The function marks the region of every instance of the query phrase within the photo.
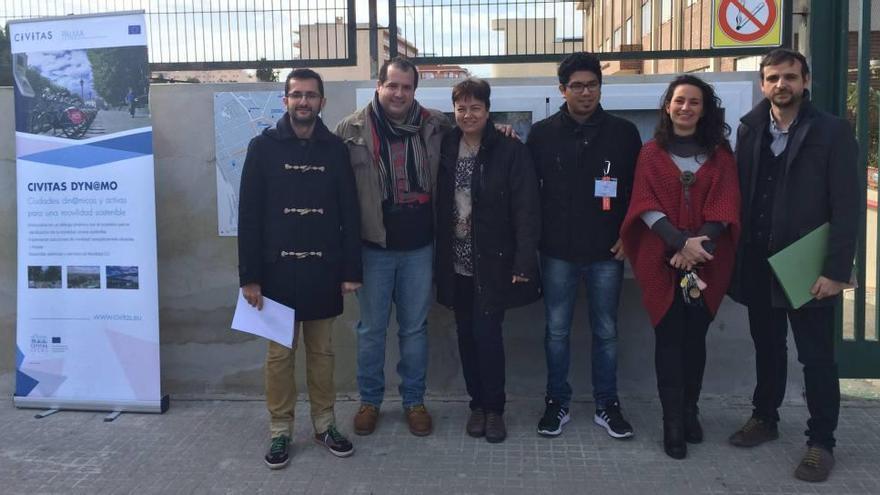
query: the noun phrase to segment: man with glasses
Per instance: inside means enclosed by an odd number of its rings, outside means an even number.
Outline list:
[[[579,281],[583,279],[586,285],[592,341],[592,381],[595,410],[594,422],[615,438],[630,438],[633,434],[632,426],[623,418],[617,392],[617,310],[622,281],[624,253],[618,233],[628,207],[635,165],[641,145],[639,133],[631,122],[606,113],[600,105],[602,75],[599,59],[591,53],[575,53],[563,60],[558,68],[559,88],[565,102],[557,113],[534,125],[527,139],[541,184],[542,208],[542,236],[540,245],[546,321],[545,348],[548,372],[544,414],[538,425],[538,434],[557,437],[570,419],[569,406],[572,393],[568,380],[572,318]]]
[[[371,103],[346,118],[337,126],[336,131],[348,147],[355,176],[361,212],[361,236],[363,244],[364,285],[357,293],[360,305],[360,320],[357,325],[358,365],[357,378],[362,403],[354,419],[354,433],[367,436],[375,430],[385,389],[385,343],[392,301],[396,309],[400,355],[397,370],[401,380],[399,390],[410,432],[419,437],[432,433],[432,419],[424,404],[428,355],[427,317],[430,306],[433,258],[433,193],[443,135],[452,125],[442,112],[422,107],[414,98],[419,79],[417,67],[406,58],[394,58],[381,66],[376,92]]]
[[[325,103],[323,84],[320,75],[309,69],[296,69],[287,76],[283,102],[287,110],[274,128],[267,129],[250,142],[241,177],[238,234],[240,284],[243,295],[250,305],[262,310],[264,296],[295,309],[296,324],[292,349],[270,340],[265,371],[266,402],[270,417],[270,447],[264,461],[272,469],[282,468],[289,463],[289,446],[297,394],[294,373],[295,351],[299,340],[305,341],[308,393],[316,442],[338,457],[349,457],[354,451],[351,442],[337,430],[335,418],[334,357],[332,342],[333,320],[343,311],[343,294],[353,292],[361,285],[360,226],[355,184],[346,147],[341,140],[330,132],[318,116]]]

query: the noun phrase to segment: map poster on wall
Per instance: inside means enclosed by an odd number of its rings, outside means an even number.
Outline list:
[[[160,371],[154,169],[151,120],[148,109],[149,77],[145,20],[142,12],[15,21],[9,23],[15,98],[18,252],[15,406],[37,408],[153,412],[165,412],[169,400],[161,394]]]
[[[283,90],[276,91],[246,92],[219,92],[214,94],[214,111],[218,212],[218,230],[220,236],[237,236],[237,226],[240,179],[249,141],[267,128],[273,127],[285,111],[282,104]]]

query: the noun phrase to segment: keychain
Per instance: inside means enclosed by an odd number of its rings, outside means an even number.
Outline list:
[[[683,273],[683,275],[679,282],[679,285],[682,291],[682,297],[686,304],[694,305],[698,305],[702,304],[702,293],[707,288],[707,284],[697,275],[695,271],[688,271]]]

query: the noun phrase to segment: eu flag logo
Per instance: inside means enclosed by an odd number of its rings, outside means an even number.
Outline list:
[[[131,35],[137,35],[141,34],[141,26],[139,25],[129,25],[128,28],[128,34]]]
[[[51,340],[53,344],[60,344],[61,342],[61,338],[59,337],[52,337]]]

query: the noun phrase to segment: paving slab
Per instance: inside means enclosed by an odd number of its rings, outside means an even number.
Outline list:
[[[830,480],[819,485],[794,480],[792,473],[803,452],[806,406],[796,401],[786,403],[781,410],[780,439],[753,449],[738,449],[727,444],[726,437],[743,423],[750,412],[748,401],[709,397],[701,402],[706,441],[689,447],[687,460],[673,460],[663,453],[659,403],[651,398],[623,398],[625,413],[637,432],[630,440],[614,440],[592,422],[593,404],[579,400],[572,405],[572,420],[559,438],[540,438],[534,429],[544,406],[540,400],[517,398],[509,401],[506,415],[509,437],[503,444],[493,444],[466,436],[467,402],[461,398],[435,398],[427,403],[436,423],[433,435],[419,439],[408,432],[398,399],[384,403],[377,432],[367,437],[350,435],[357,451],[352,458],[338,459],[313,442],[306,401],[298,403],[291,464],[284,470],[271,471],[261,460],[267,446],[267,414],[262,400],[172,400],[172,408],[163,415],[125,413],[113,422],[104,422],[104,413],[64,411],[42,419],[34,419],[35,410],[14,408],[10,400],[0,404],[0,493],[7,494],[436,494],[809,494],[880,494],[880,401],[852,398],[843,402],[838,433],[837,464]],[[341,431],[349,433],[358,402],[341,398],[336,407]]]

